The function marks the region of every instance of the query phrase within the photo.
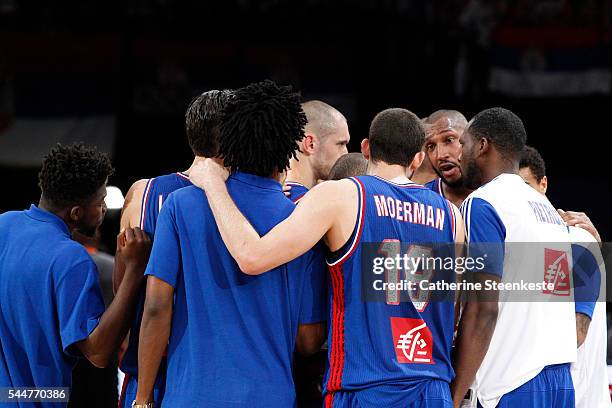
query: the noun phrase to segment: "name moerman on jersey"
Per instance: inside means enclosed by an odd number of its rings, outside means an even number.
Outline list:
[[[399,200],[393,197],[389,197],[382,195],[373,195],[376,207],[378,217],[389,217],[400,221],[424,225],[443,230],[445,218],[445,213],[443,209],[416,202],[408,202]]]

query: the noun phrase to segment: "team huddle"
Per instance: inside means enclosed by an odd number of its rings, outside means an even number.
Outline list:
[[[404,108],[387,109],[374,116],[360,153],[346,153],[350,135],[344,115],[323,101],[303,102],[291,88],[265,81],[234,90],[208,91],[193,100],[186,113],[186,134],[195,159],[189,170],[137,181],[128,192],[121,218],[113,280],[115,299],[105,311],[93,261],[71,235],[74,230],[91,236],[104,219],[106,183],[113,170],[108,157],[81,144],[55,147],[45,159],[38,179],[42,194],[38,205],[0,215],[0,387],[70,387],[73,364],[81,357],[102,368],[121,347],[120,369],[125,375],[119,407],[297,407],[293,352],[309,356],[325,350],[327,362],[322,382],[322,405],[327,408],[575,407],[596,408],[610,406],[606,372],[606,316],[601,290],[604,274],[597,230],[584,213],[556,210],[545,196],[548,181],[542,156],[526,144],[527,135],[520,117],[505,108],[489,108],[468,120],[458,111],[440,110],[422,119]],[[503,291],[456,291],[441,299],[425,290],[385,290],[380,300],[368,298],[364,267],[372,253],[391,257],[483,255],[478,268],[467,273],[474,282],[512,282],[525,277],[550,283],[534,300],[509,301]],[[412,275],[435,282],[460,280],[462,273],[422,267],[409,272],[386,266],[380,276],[388,283]],[[529,255],[511,248],[529,242]],[[42,401],[38,407],[62,406],[66,403]]]

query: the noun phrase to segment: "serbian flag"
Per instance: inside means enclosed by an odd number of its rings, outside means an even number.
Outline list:
[[[491,71],[489,81],[489,90],[503,94],[521,97],[579,96],[611,93],[610,49],[603,43],[600,30],[595,27],[519,27],[502,25],[494,32],[491,53]]]

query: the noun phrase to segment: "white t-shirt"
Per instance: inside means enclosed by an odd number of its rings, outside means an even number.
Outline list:
[[[571,296],[571,244],[567,227],[547,198],[526,184],[520,176],[513,174],[502,174],[470,194],[461,207],[466,227],[466,236],[471,256],[475,255],[471,250],[479,243],[497,244],[500,249],[498,254],[488,258],[485,272],[500,276],[502,282],[538,281],[555,281],[555,294],[539,291],[529,291],[530,297],[520,297],[518,301],[507,301],[514,296],[512,292],[500,291],[498,319],[488,351],[477,373],[472,387],[479,402],[485,408],[494,408],[503,395],[517,388],[535,377],[545,366],[576,361],[575,309]],[[560,301],[554,296],[567,296],[567,300]]]

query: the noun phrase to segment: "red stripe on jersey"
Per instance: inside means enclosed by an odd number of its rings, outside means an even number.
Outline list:
[[[190,181],[189,175],[188,177],[187,175],[180,172],[175,173],[180,177],[182,178]]]
[[[125,396],[126,392],[127,385],[129,381],[130,377],[130,375],[126,373],[124,376],[124,381],[123,381],[121,393],[118,402],[118,408],[122,408],[124,399],[125,399],[126,395]]]
[[[292,202],[296,203],[296,204],[304,197],[306,193],[303,194],[293,199],[292,198]]]
[[[325,408],[333,408],[333,406],[334,394],[332,393],[328,394],[327,394],[325,398]]]
[[[327,385],[327,392],[332,393],[341,389],[342,378],[344,365],[344,311],[345,307],[344,288],[344,284],[342,267],[340,266],[332,266],[329,268],[332,282],[332,341],[330,353],[330,373]]]

